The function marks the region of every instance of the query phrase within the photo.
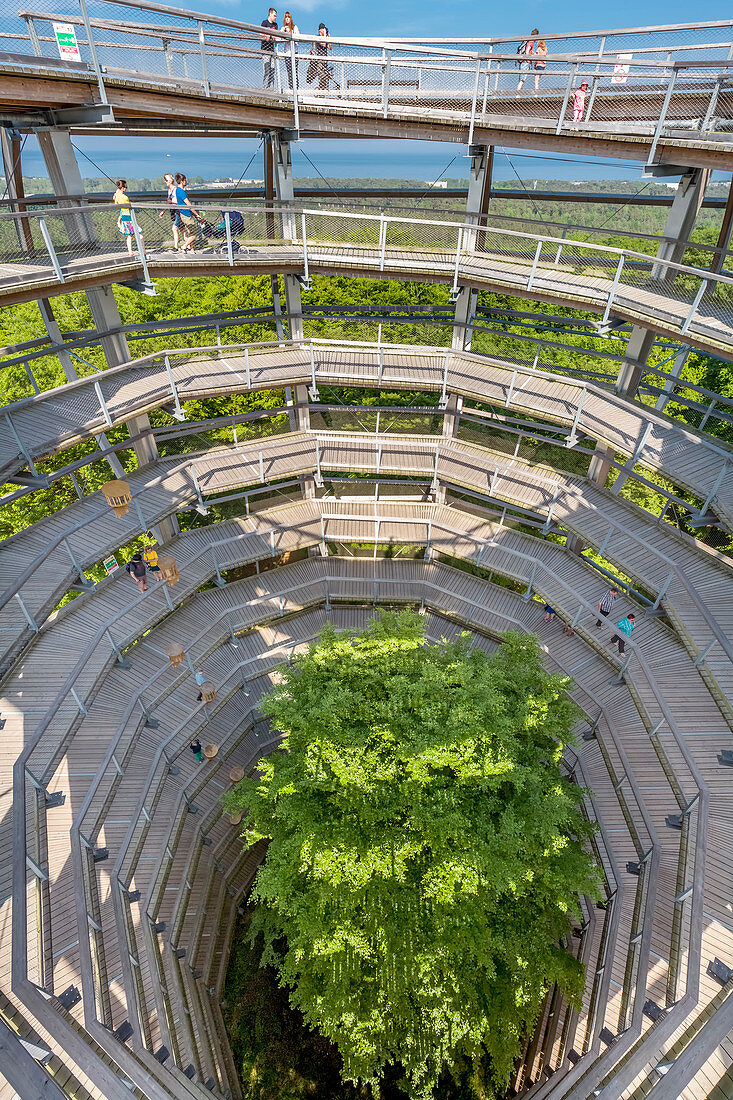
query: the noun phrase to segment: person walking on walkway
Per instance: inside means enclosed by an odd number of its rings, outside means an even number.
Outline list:
[[[635,614],[629,613],[626,617],[620,620],[616,625],[617,633],[611,638],[610,645],[613,646],[618,645],[618,651],[620,655],[624,655],[626,638],[630,637],[635,626]]]
[[[181,229],[183,234],[182,252],[195,252],[195,243],[197,235],[197,222],[202,220],[191,204],[186,191],[187,179],[183,173],[176,173],[175,180],[176,185],[175,192],[175,202],[180,220]]]
[[[286,32],[293,38],[298,38],[300,34],[298,26],[294,23],[293,18],[290,12],[286,11],[283,18],[283,25],[281,29]],[[285,55],[285,65],[290,89],[292,90],[294,86],[293,79],[293,68],[290,50],[290,42],[286,40],[284,44],[286,52]],[[295,64],[296,72],[295,76],[297,81],[297,53]]]
[[[130,202],[127,192],[127,180],[119,179],[116,183],[116,190],[113,202],[120,207],[118,218],[118,229],[125,239],[128,256],[132,258],[134,230]],[[140,240],[143,248],[144,248],[142,231],[139,230]]]
[[[125,571],[129,574],[136,584],[140,592],[143,593],[148,590],[147,579],[147,567],[140,552],[133,554],[131,559],[125,566]]]
[[[544,607],[543,622],[548,623],[553,621],[556,615],[556,611],[552,606],[545,602]]]
[[[587,81],[583,80],[580,85],[575,91],[573,99],[573,117],[574,121],[582,121],[585,108],[585,102],[589,85]]]
[[[265,88],[273,88],[275,78],[275,38],[270,34],[264,33],[262,37],[261,47],[263,64],[263,79]],[[278,30],[276,9],[270,7],[267,18],[261,22],[261,27],[268,31]]]
[[[540,77],[544,72],[546,65],[547,45],[546,40],[540,39],[536,44],[535,51],[536,59],[534,65],[535,72],[534,83],[534,94],[537,95],[538,91]]]
[[[329,83],[329,67],[326,58],[328,51],[333,48],[330,43],[322,40],[328,39],[329,33],[327,26],[321,21],[318,30],[319,41],[313,43],[312,53],[322,59],[315,62],[315,71],[318,81],[318,88],[324,90],[328,89]]]
[[[167,204],[170,207],[169,212],[172,224],[172,230],[174,246],[174,250],[178,251],[179,245],[179,229],[181,224],[179,212],[175,208],[175,197],[176,185],[174,177],[171,173],[165,173],[164,178],[168,191]],[[162,210],[159,215],[160,219],[164,217],[166,211]]]
[[[522,58],[517,62],[520,69],[520,76],[517,88],[517,94],[521,91],[527,76],[532,67],[532,62],[530,59],[535,53],[535,40],[529,39],[520,44],[517,50],[517,54]],[[531,32],[532,37],[539,34],[538,28],[534,28]]]
[[[207,681],[206,675],[198,669],[194,674],[194,677],[197,685],[201,688]],[[196,697],[197,701],[203,701],[203,695],[200,689]]]
[[[199,763],[202,762],[202,747],[200,742],[197,737],[195,740],[191,742],[189,746],[195,758]]]
[[[612,586],[607,590],[598,603],[598,614],[604,618],[609,615],[618,596],[618,589]],[[601,619],[599,618],[596,623],[596,627],[601,627]]]

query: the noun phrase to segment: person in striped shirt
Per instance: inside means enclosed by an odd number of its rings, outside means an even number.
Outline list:
[[[612,609],[615,601],[618,595],[618,589],[614,587],[610,587],[602,597],[598,604],[598,612],[600,616],[607,617]],[[596,623],[596,627],[601,627],[601,619],[599,618]]]

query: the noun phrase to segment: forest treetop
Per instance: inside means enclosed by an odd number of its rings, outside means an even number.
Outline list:
[[[578,909],[578,893],[597,894],[598,875],[582,843],[591,832],[579,809],[580,791],[561,774],[560,761],[577,714],[566,693],[568,680],[544,671],[535,638],[510,632],[494,654],[470,648],[467,635],[453,643],[427,644],[420,615],[386,613],[360,634],[337,634],[331,627],[283,672],[282,681],[261,707],[286,736],[282,749],[259,762],[257,776],[242,781],[225,799],[226,807],[247,812],[246,843],[269,838],[268,853],[255,882],[253,936],[264,935],[263,963],[274,964],[306,1022],[338,1045],[345,1078],[376,1084],[387,1065],[401,1065],[410,1094],[428,1097],[444,1068],[458,1073],[469,1058],[485,1096],[505,1086],[525,1034],[531,1029],[547,989],[556,983],[574,1000],[583,990],[582,966],[561,944]]]

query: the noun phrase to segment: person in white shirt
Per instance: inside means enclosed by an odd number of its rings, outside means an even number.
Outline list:
[[[283,23],[281,30],[290,34],[293,38],[297,38],[300,34],[298,26],[294,23],[293,18],[290,12],[286,11],[283,18]],[[293,70],[289,42],[285,41],[283,44],[285,52],[285,64],[288,76],[289,87],[293,90]],[[297,77],[297,57],[296,59],[296,79]]]

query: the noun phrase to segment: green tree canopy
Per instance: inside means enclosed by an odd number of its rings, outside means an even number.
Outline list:
[[[484,1088],[503,1087],[547,989],[557,982],[572,999],[582,990],[582,966],[560,945],[581,892],[597,893],[597,872],[581,844],[590,831],[578,808],[579,789],[562,777],[558,764],[576,714],[565,692],[568,680],[544,672],[536,638],[511,632],[493,656],[469,648],[467,636],[455,644],[427,645],[418,614],[386,614],[358,636],[325,629],[316,643],[282,672],[282,681],[262,706],[286,736],[281,749],[260,762],[256,777],[243,780],[226,798],[227,807],[247,810],[247,843],[266,838],[271,842],[255,883],[253,935],[264,933],[263,963],[274,963],[307,1023],[336,1043],[343,1058],[345,1078],[376,1083],[386,1064],[401,1063],[412,1095],[429,1095],[442,1069],[466,1058],[483,1067]]]

